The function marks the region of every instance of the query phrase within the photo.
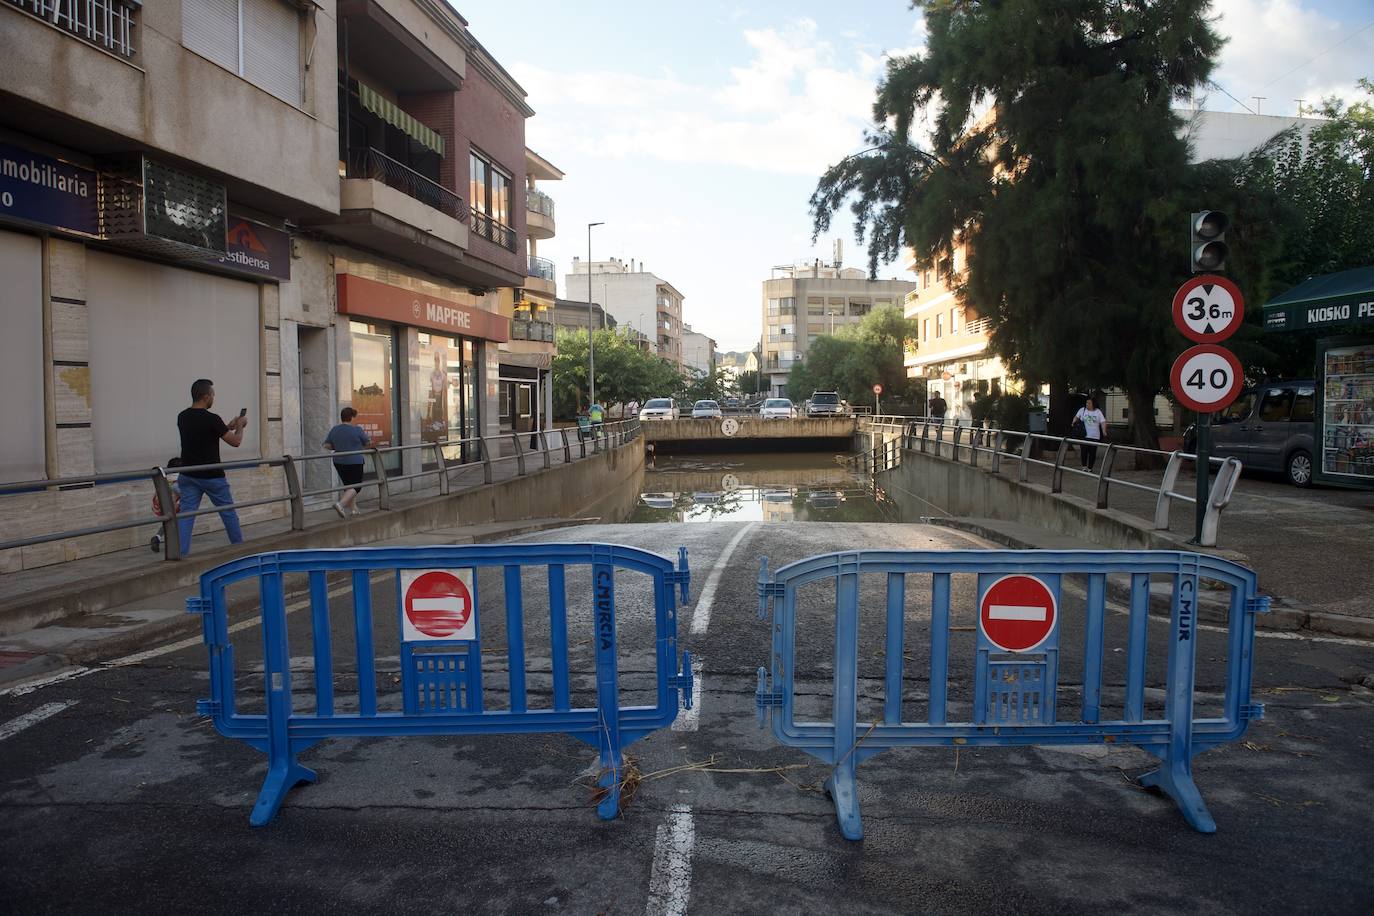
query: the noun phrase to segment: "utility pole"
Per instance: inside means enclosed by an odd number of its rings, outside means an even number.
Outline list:
[[[588,306],[589,358],[589,408],[596,403],[595,383],[594,344],[594,308],[592,292],[592,227],[604,225],[604,222],[590,222],[588,226],[588,255],[587,266]]]

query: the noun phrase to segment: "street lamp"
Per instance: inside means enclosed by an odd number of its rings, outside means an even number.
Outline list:
[[[589,222],[588,227],[588,259],[587,263],[589,354],[589,408],[596,403],[594,371],[594,311],[592,291],[592,256],[591,231],[593,227],[603,225],[605,222]]]

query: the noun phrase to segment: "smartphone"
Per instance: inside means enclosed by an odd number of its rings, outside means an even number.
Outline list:
[[[239,415],[238,415],[240,419],[246,417],[246,413],[247,411],[246,407],[241,409]]]

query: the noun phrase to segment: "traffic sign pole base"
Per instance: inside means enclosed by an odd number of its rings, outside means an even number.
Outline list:
[[[1189,762],[1170,762],[1166,759],[1160,769],[1142,775],[1138,780],[1139,784],[1148,788],[1157,788],[1174,800],[1187,822],[1198,832],[1209,834],[1216,832],[1216,825],[1205,804],[1193,779]]]
[[[859,809],[855,766],[851,758],[839,765],[825,781],[824,788],[834,805],[837,819],[842,835],[849,840],[863,840],[863,832]]]
[[[288,792],[297,785],[313,783],[318,779],[316,772],[291,760],[273,764],[270,768],[251,815],[250,822],[253,826],[264,826],[274,817]]]

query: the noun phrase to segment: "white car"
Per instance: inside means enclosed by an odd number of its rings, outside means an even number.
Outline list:
[[[723,415],[719,404],[713,400],[698,400],[693,404],[692,415],[692,419],[711,418],[721,418]]]
[[[769,398],[764,401],[760,408],[759,417],[764,420],[781,419],[792,419],[795,415],[795,409],[793,404],[789,399],[781,398]]]
[[[674,401],[668,398],[655,398],[646,402],[640,411],[639,418],[641,422],[653,420],[676,420],[679,416],[678,409]]]

